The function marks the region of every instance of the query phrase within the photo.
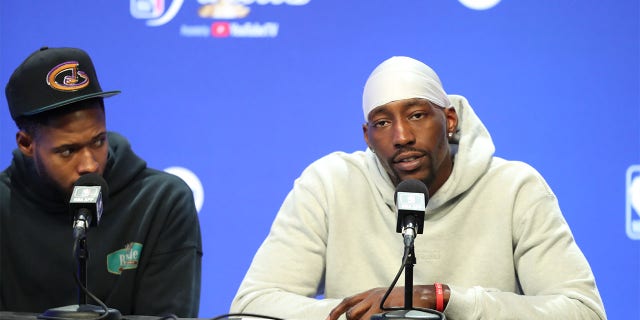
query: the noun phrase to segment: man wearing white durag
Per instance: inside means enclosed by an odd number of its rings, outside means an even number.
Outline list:
[[[400,267],[404,243],[396,231],[397,211],[394,196],[396,186],[402,181],[416,179],[425,183],[429,195],[424,222],[424,232],[414,238],[415,264],[413,271],[413,308],[438,311],[449,319],[606,319],[604,307],[588,262],[576,243],[560,209],[554,194],[537,170],[522,162],[510,161],[494,156],[495,147],[487,130],[464,97],[446,94],[436,73],[424,63],[408,57],[392,57],[379,65],[368,78],[363,91],[364,133],[367,150],[350,153],[334,152],[314,162],[303,171],[284,201],[265,240],[257,252],[231,306],[231,311],[302,320],[370,319],[372,315],[384,313],[379,304]],[[385,308],[404,306],[405,289],[403,275],[384,303]]]

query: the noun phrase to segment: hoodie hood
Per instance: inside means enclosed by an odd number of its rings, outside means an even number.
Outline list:
[[[103,175],[109,186],[110,194],[114,194],[125,188],[136,176],[145,170],[147,163],[141,158],[134,153],[128,140],[120,134],[113,132],[109,132],[108,136],[110,147],[107,165]]]
[[[437,192],[430,197],[427,207],[428,212],[438,209],[451,200],[469,189],[488,169],[495,151],[495,147],[487,129],[475,113],[465,97],[458,95],[448,95],[448,98],[455,109],[458,117],[458,126],[450,144],[454,163],[452,174]],[[395,208],[394,194],[395,188],[388,175],[378,158],[371,150],[367,149],[366,154],[369,172],[381,196],[390,208]]]

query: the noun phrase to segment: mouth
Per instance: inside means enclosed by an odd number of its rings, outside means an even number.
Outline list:
[[[398,155],[393,158],[393,165],[397,170],[406,172],[415,170],[419,168],[425,155],[421,153],[417,152],[408,152]]]

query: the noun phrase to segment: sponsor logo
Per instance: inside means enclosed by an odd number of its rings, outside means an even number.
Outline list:
[[[184,22],[180,24],[179,33],[181,37],[206,38],[273,38],[277,37],[280,27],[278,22],[237,21],[248,17],[251,12],[251,6],[255,5],[264,6],[270,5],[276,7],[281,5],[298,6],[306,5],[312,0],[198,0],[199,6],[194,15],[201,19],[216,20],[210,23],[199,23],[193,24]],[[147,26],[157,27],[168,23],[173,20],[182,7],[184,0],[172,0],[168,6],[169,0],[130,0],[130,11],[133,18],[146,20]]]
[[[203,37],[226,38],[232,37],[235,38],[272,38],[277,36],[279,27],[279,24],[271,22],[263,23],[257,23],[247,22],[241,23],[221,21],[212,23],[211,26],[205,25],[182,25],[180,29],[180,35],[187,37]]]
[[[214,37],[229,37],[231,33],[230,29],[230,25],[229,22],[214,22],[211,26],[211,35]]]
[[[165,0],[130,0],[130,12],[133,17],[137,19],[145,19],[148,26],[161,26],[171,21],[177,14],[181,8],[184,0],[172,0],[169,8],[165,10]]]
[[[143,245],[136,242],[132,242],[128,244],[123,248],[107,255],[107,268],[110,273],[119,275],[125,270],[137,269]]]
[[[78,203],[97,202],[100,195],[101,190],[101,186],[78,186],[74,187],[70,201],[72,203]]]
[[[628,168],[626,175],[626,231],[628,238],[636,240],[640,240],[640,165],[633,165]]]
[[[477,10],[487,10],[492,8],[498,4],[501,0],[459,0],[459,2],[465,6],[470,9]]]
[[[230,0],[220,0],[218,1],[214,1],[211,3],[207,3],[200,7],[198,11],[198,15],[203,18],[224,19],[237,19],[244,18],[248,15],[250,11],[249,7],[243,4],[238,1]]]
[[[155,19],[161,16],[164,12],[165,8],[165,4],[164,0],[130,0],[130,10],[131,14],[134,18],[141,19]]]
[[[426,206],[425,196],[423,193],[405,192],[397,192],[397,205],[399,210],[424,211]]]
[[[90,81],[86,73],[78,69],[79,63],[76,61],[69,61],[60,64],[51,69],[46,76],[46,83],[52,88],[61,91],[75,91],[83,89],[89,85]]]

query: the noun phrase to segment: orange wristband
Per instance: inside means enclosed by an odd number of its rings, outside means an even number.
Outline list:
[[[436,310],[440,312],[444,312],[444,296],[442,284],[436,282],[435,284],[434,282],[436,301]]]

